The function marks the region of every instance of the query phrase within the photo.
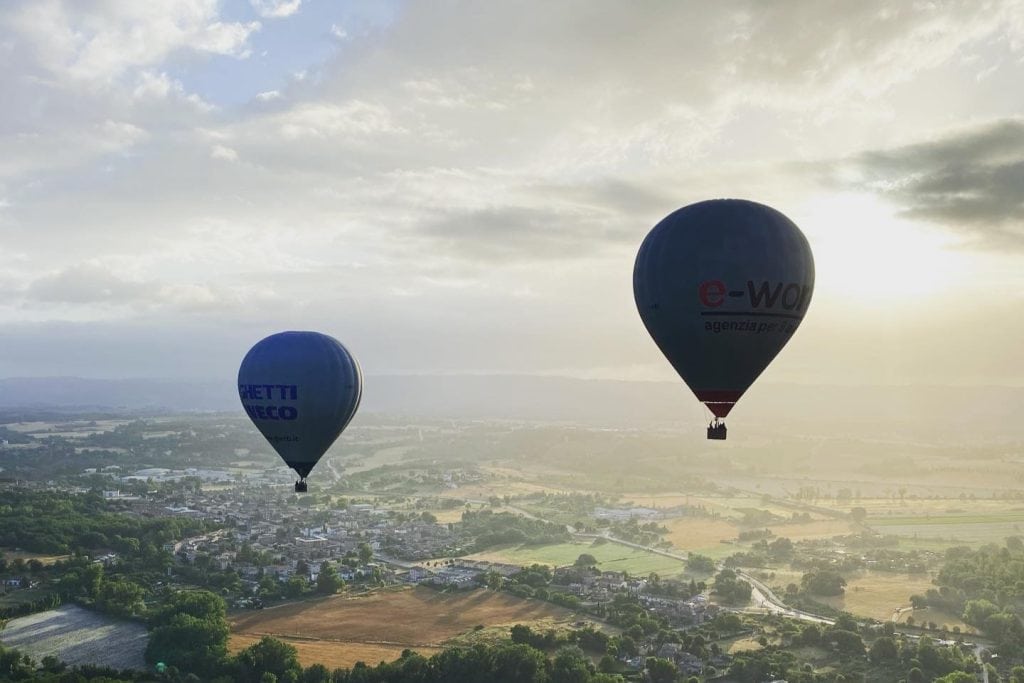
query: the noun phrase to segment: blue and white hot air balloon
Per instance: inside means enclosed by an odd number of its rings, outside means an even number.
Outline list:
[[[798,227],[781,213],[765,205],[739,199],[717,199],[692,204],[675,211],[656,225],[646,237],[636,257],[633,280],[635,301],[643,323],[672,366],[714,417],[707,438],[724,439],[727,433],[722,420],[793,335],[803,318],[812,297],[815,275],[813,257],[808,241]]]
[[[358,363],[342,344],[329,335],[306,331],[289,331],[272,335],[258,342],[244,357],[238,373],[238,388],[242,405],[255,425],[288,466],[294,469],[301,478],[295,485],[296,492],[306,492],[306,478],[319,460],[350,422],[358,409],[362,392],[362,376]]]

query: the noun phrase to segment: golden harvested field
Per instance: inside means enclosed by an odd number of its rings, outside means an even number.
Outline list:
[[[966,500],[957,498],[907,499],[901,501],[897,498],[865,498],[855,502],[839,504],[828,500],[816,501],[815,505],[834,508],[845,512],[854,506],[864,507],[870,518],[893,516],[926,515],[939,515],[964,513],[977,514],[1005,512],[1022,509],[1019,501],[985,498]]]
[[[754,651],[763,649],[757,639],[752,637],[747,637],[724,642],[722,646],[723,651],[729,654],[735,654],[741,652]]]
[[[719,545],[721,541],[735,539],[739,530],[734,524],[718,519],[689,517],[666,521],[664,525],[670,532],[664,537],[672,543],[674,547],[683,550],[700,550]]]
[[[459,507],[460,508],[446,509],[439,509],[430,511],[436,518],[438,523],[444,524],[460,522],[465,508]]]
[[[424,587],[404,590],[381,592],[361,597],[338,596],[238,614],[231,617],[233,650],[241,649],[265,634],[285,639],[298,648],[304,665],[318,662],[332,666],[344,666],[333,662],[373,658],[398,656],[405,647],[422,652],[435,651],[446,641],[479,625],[492,626],[523,624],[543,624],[547,627],[574,620],[574,612],[541,601],[525,600],[506,594],[483,590],[445,594]]]
[[[927,622],[934,622],[941,627],[944,626],[950,629],[954,627],[959,627],[963,633],[967,633],[972,634],[977,633],[976,629],[966,624],[956,616],[931,608],[903,612],[898,621],[901,623],[906,623],[909,617],[913,618],[915,624],[920,625]]]
[[[845,595],[832,597],[817,597],[819,601],[859,616],[869,617],[884,621],[890,620],[895,609],[910,605],[909,597],[913,594],[923,594],[930,588],[934,588],[929,574],[910,575],[880,572],[867,572],[859,576],[848,577]]]
[[[551,493],[565,493],[565,488],[557,488],[521,481],[510,481],[498,480],[493,482],[468,484],[455,488],[446,490],[438,494],[439,497],[479,500],[487,500],[492,496],[502,497],[506,495],[515,496],[542,492]]]
[[[829,538],[840,535],[845,535],[858,532],[858,526],[845,520],[835,519],[829,519],[800,523],[790,523],[767,526],[777,537],[786,537],[794,541],[823,538]]]
[[[347,642],[297,639],[277,637],[296,648],[300,662],[307,667],[317,662],[332,670],[338,668],[350,668],[360,661],[372,666],[382,662],[389,662],[399,658],[403,650],[412,649],[424,656],[431,656],[442,648],[418,646],[410,649],[403,645],[384,645]],[[232,634],[229,647],[231,652],[235,653],[259,641],[261,637],[241,634]]]

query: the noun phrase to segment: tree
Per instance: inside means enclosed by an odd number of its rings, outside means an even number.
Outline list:
[[[492,673],[491,680],[502,681],[523,681],[530,682],[543,680],[547,665],[547,660],[543,653],[532,647],[522,644],[500,646],[491,652],[491,658],[486,667],[490,672],[486,671],[478,663],[476,671],[469,669],[466,677],[449,676],[434,680],[466,680],[475,677],[479,680],[487,679],[486,673]],[[403,680],[412,681],[422,681],[427,680],[426,674],[416,677],[408,676]],[[424,669],[429,665],[424,659]]]
[[[145,653],[146,661],[151,665],[161,662],[179,669],[199,675],[205,678],[215,676],[226,661],[229,628],[225,619],[205,618],[198,618],[186,613],[177,613],[164,624],[157,627],[151,632]]]
[[[773,558],[778,559],[783,559],[791,556],[793,552],[794,548],[792,541],[788,538],[784,537],[780,537],[769,543],[767,547],[769,555]]]
[[[835,641],[838,649],[841,653],[852,655],[863,655],[865,650],[865,646],[861,637],[859,634],[839,629],[841,630],[831,630],[830,638]]]
[[[235,659],[237,674],[237,680],[253,683],[259,683],[263,674],[270,673],[277,677],[277,680],[297,679],[301,671],[296,648],[269,636],[264,636],[259,642],[239,652]]]
[[[636,657],[639,653],[639,648],[634,638],[628,635],[622,635],[619,639],[618,651],[620,655],[624,655],[628,657]]]
[[[498,571],[490,570],[483,575],[485,585],[492,590],[500,590],[504,582],[503,576]]]
[[[145,607],[144,601],[145,592],[142,587],[131,581],[120,579],[115,579],[103,582],[97,601],[98,606],[105,611],[118,616],[129,617],[142,612]]]
[[[853,632],[857,632],[859,629],[859,625],[855,618],[848,613],[842,613],[837,617],[833,626],[834,629],[845,630]]]
[[[331,672],[323,664],[315,663],[304,670],[302,676],[302,683],[330,683],[331,679]]]
[[[587,553],[584,553],[579,555],[573,565],[577,567],[589,567],[594,566],[599,563],[596,558],[591,554]]]
[[[104,572],[102,564],[96,563],[90,563],[82,568],[80,584],[87,597],[96,598],[99,594],[103,579]]]
[[[686,563],[686,570],[697,573],[712,573],[715,569],[715,563],[713,559],[707,556],[691,553],[688,557]]]
[[[890,637],[886,636],[875,640],[870,649],[869,653],[872,662],[880,663],[897,661],[899,657],[899,652],[894,639]]]
[[[365,542],[361,542],[358,547],[358,559],[364,564],[369,563],[373,557],[373,551],[371,546]]]
[[[821,644],[821,631],[818,625],[811,623],[802,629],[800,636],[800,642],[806,645],[815,646]]]
[[[982,627],[987,619],[994,614],[1000,612],[999,607],[988,600],[981,599],[967,601],[964,607],[963,620],[967,623],[978,627]]]
[[[320,571],[317,577],[316,588],[317,593],[323,595],[332,595],[338,592],[345,584],[338,574],[335,568],[328,564],[324,563],[321,567]]]
[[[752,593],[752,588],[746,581],[739,579],[734,571],[730,569],[724,569],[716,575],[715,580],[714,589],[720,600],[723,602],[731,604],[744,604],[749,601]]]
[[[309,590],[309,582],[301,577],[292,577],[285,586],[285,595],[291,598],[297,598],[302,596],[302,594]]]
[[[975,675],[960,671],[956,671],[936,679],[934,683],[976,683],[977,679]]]
[[[561,648],[556,654],[551,665],[551,679],[560,683],[589,683],[592,676],[592,664],[578,647],[569,646]]]
[[[667,659],[652,657],[647,659],[646,666],[649,677],[652,683],[674,683],[679,673],[675,664]]]
[[[528,625],[517,624],[511,627],[511,633],[510,633],[512,642],[518,644],[528,644],[532,641],[533,634],[532,630]]]
[[[801,584],[804,590],[810,593],[818,595],[827,596],[839,595],[843,594],[846,585],[846,581],[838,572],[831,570],[813,570],[804,574],[801,580]]]

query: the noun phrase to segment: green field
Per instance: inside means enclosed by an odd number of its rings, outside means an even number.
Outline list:
[[[1008,536],[1019,535],[1024,531],[1024,512],[1014,510],[1000,513],[996,512],[982,514],[906,515],[868,519],[868,524],[882,533],[920,539],[942,539],[946,541],[973,545],[982,543],[1001,542]]]
[[[598,568],[604,571],[626,571],[631,574],[644,575],[654,572],[664,576],[672,576],[683,572],[684,566],[681,561],[660,555],[611,543],[594,546],[589,542],[567,543],[539,546],[509,546],[471,555],[470,558],[524,565],[535,564],[544,564],[556,567],[573,564],[582,553],[589,553],[598,560]]]
[[[869,518],[868,523],[873,526],[922,525],[976,525],[1024,523],[1024,511],[1015,511],[997,512],[982,514],[975,513],[933,514],[890,516],[885,517]]]

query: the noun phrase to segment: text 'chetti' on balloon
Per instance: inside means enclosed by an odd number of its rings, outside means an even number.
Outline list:
[[[723,418],[791,338],[807,311],[814,288],[814,263],[809,243],[797,226],[776,209],[747,200],[718,199],[691,204],[672,213],[654,227],[642,243],[635,261],[633,282],[636,305],[644,325],[675,370],[714,417],[708,428],[708,438],[723,439],[727,436]]]
[[[238,390],[242,405],[249,417],[286,464],[297,472],[300,478],[295,486],[296,492],[307,491],[306,478],[319,460],[349,423],[357,411],[362,396],[362,376],[358,363],[345,347],[334,338],[317,332],[290,331],[271,335],[253,346],[242,361],[238,375]]]

